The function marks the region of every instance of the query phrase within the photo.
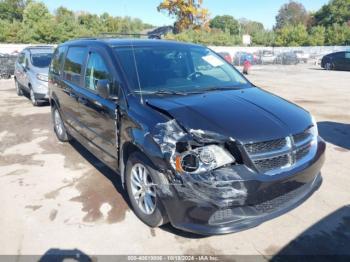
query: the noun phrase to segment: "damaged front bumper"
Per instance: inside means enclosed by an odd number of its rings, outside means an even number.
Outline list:
[[[183,175],[181,183],[172,183],[160,186],[159,196],[167,212],[170,221],[173,226],[182,230],[206,235],[230,233],[257,226],[263,222],[285,213],[299,205],[311,195],[321,184],[322,180],[320,170],[324,162],[325,143],[319,139],[315,157],[306,163],[291,170],[272,176],[257,173],[242,165],[220,168],[208,173],[199,175]]]

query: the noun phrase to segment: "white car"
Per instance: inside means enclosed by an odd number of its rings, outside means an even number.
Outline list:
[[[307,63],[310,58],[310,55],[300,50],[296,50],[298,51],[294,51],[294,52],[301,63],[302,62]]]

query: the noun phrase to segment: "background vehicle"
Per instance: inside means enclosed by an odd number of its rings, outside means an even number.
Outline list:
[[[324,160],[325,143],[319,138],[315,121],[308,112],[297,106],[252,85],[235,68],[209,49],[197,45],[160,40],[94,39],[73,40],[56,48],[49,75],[49,94],[55,133],[60,141],[67,141],[74,137],[97,157],[120,175],[135,214],[147,225],[155,227],[170,221],[172,225],[180,229],[203,234],[220,234],[232,232],[255,226],[265,221],[288,211],[308,198],[320,185],[322,180],[319,172]]]
[[[233,60],[230,54],[231,53],[225,52],[219,52],[218,54],[223,58],[229,63],[232,64],[233,62]]]
[[[254,56],[252,54],[245,52],[237,52],[234,57],[234,65],[239,66],[245,65],[244,64],[245,61],[249,61],[251,64],[255,64],[254,61]]]
[[[17,56],[13,55],[4,54],[0,54],[0,78],[7,79],[11,78],[12,75],[14,75],[15,65],[15,61],[16,63]]]
[[[295,53],[291,52],[286,52],[284,53],[278,54],[276,58],[275,59],[275,64],[290,65],[295,65],[299,63],[299,59],[297,57]]]
[[[310,57],[310,55],[301,50],[298,50],[294,51],[294,52],[299,60],[299,62],[302,62],[307,63]]]
[[[28,93],[31,101],[34,106],[36,106],[42,101],[48,101],[48,68],[50,64],[54,48],[50,46],[32,46],[24,49],[19,55],[15,65],[15,70],[14,77],[17,94],[20,96],[23,95],[23,92]]]
[[[321,67],[327,70],[350,70],[350,51],[345,51],[347,52],[338,52],[330,54],[327,55],[323,57],[321,63]]]
[[[272,51],[266,50],[262,50],[264,51],[260,52],[260,59],[262,64],[273,64],[275,61],[276,57]]]

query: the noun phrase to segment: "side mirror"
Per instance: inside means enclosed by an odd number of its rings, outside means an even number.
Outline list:
[[[107,79],[101,79],[103,80],[98,80],[97,85],[97,91],[98,95],[102,97],[103,98],[107,99],[109,96],[110,83],[109,82]]]

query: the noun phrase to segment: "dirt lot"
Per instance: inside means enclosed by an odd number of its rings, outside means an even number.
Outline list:
[[[303,65],[280,67],[255,67],[249,77],[253,83],[296,103],[312,112],[318,120],[320,133],[328,143],[326,164],[323,169],[324,184],[312,197],[299,207],[286,214],[247,231],[221,236],[201,237],[181,232],[169,226],[155,229],[150,229],[137,219],[130,209],[126,201],[117,175],[103,165],[77,143],[64,144],[57,141],[51,127],[49,106],[33,107],[28,99],[16,95],[13,80],[1,80],[0,85],[0,229],[0,254],[31,254],[42,255],[52,249],[69,250],[77,249],[89,255],[106,254],[216,254],[263,255],[270,256],[280,253],[350,253],[350,122],[350,72],[329,72]]]

